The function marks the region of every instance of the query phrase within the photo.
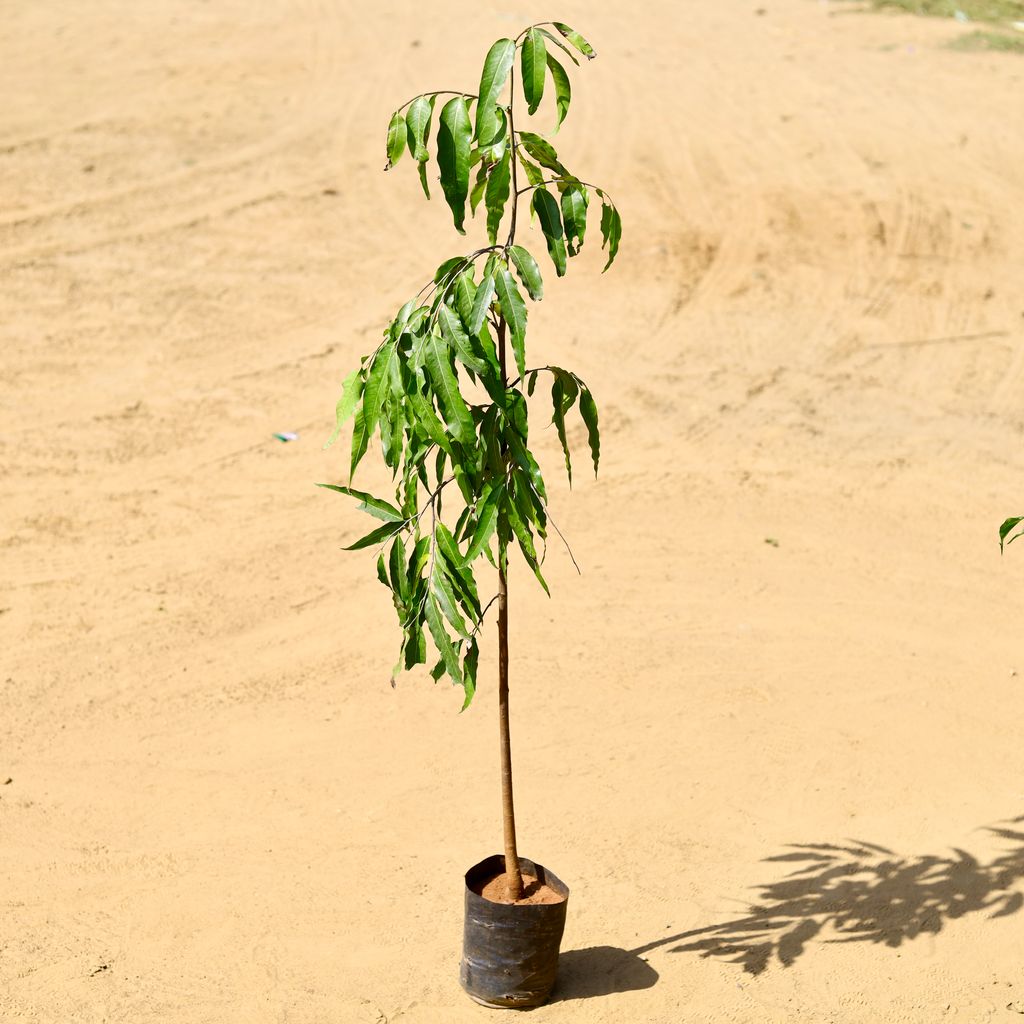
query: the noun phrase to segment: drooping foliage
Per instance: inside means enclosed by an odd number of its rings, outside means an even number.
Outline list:
[[[442,191],[457,231],[464,235],[467,207],[473,217],[482,202],[489,244],[442,261],[430,282],[398,310],[377,347],[344,382],[330,445],[353,417],[349,485],[320,484],[354,499],[378,524],[349,549],[377,548],[377,577],[391,592],[403,636],[396,672],[435,660],[432,677],[447,675],[464,689],[464,708],[475,692],[479,654],[478,634],[490,602],[481,600],[475,568],[482,558],[505,570],[510,545],[517,546],[543,588],[548,589],[542,570],[549,522],[545,482],[529,444],[528,399],[542,377],[550,381],[552,414],[571,485],[572,468],[565,418],[576,407],[585,427],[595,474],[601,454],[597,407],[589,388],[577,374],[557,366],[529,366],[525,351],[529,306],[543,297],[543,280],[536,257],[515,241],[520,199],[527,199],[558,277],[583,247],[592,195],[601,202],[600,230],[609,268],[618,251],[621,234],[620,214],[605,191],[578,178],[565,167],[548,138],[516,128],[518,82],[528,115],[537,113],[550,84],[557,132],[570,109],[571,81],[556,51],[576,64],[596,55],[588,42],[569,26],[555,22],[532,25],[514,39],[496,40],[484,60],[478,93],[424,93],[403,104],[391,117],[386,137],[387,169],[398,163],[407,149],[429,200],[431,142]],[[389,501],[354,488],[351,480],[375,436],[396,486]],[[450,95],[440,108],[433,137],[437,100]]]

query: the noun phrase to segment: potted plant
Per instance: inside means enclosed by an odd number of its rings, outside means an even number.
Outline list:
[[[391,592],[403,636],[395,672],[428,663],[428,635],[438,658],[431,671],[435,681],[446,674],[463,689],[465,710],[477,688],[480,632],[487,612],[497,604],[498,703],[505,854],[488,858],[466,872],[466,916],[461,981],[470,996],[486,1005],[523,1007],[543,1003],[554,981],[569,889],[556,876],[518,854],[513,802],[508,693],[508,550],[516,546],[546,592],[542,563],[549,521],[545,483],[528,441],[528,401],[541,377],[549,381],[553,416],[571,485],[571,459],[565,419],[575,405],[585,425],[596,474],[600,447],[597,409],[589,387],[574,372],[554,365],[531,366],[526,359],[527,297],[542,299],[542,276],[535,257],[517,241],[522,203],[528,201],[558,277],[583,245],[592,193],[602,201],[600,228],[609,268],[622,237],[619,213],[605,191],[572,175],[547,139],[518,127],[523,114],[535,115],[550,81],[556,132],[569,110],[572,88],[562,60],[596,55],[586,39],[564,23],[542,22],[494,43],[484,61],[478,94],[442,91],[420,94],[394,111],[387,130],[387,169],[399,162],[407,148],[428,200],[431,129],[438,97],[444,97],[433,142],[441,189],[459,233],[464,234],[467,202],[473,215],[483,203],[489,244],[443,261],[423,289],[399,309],[376,348],[344,382],[333,440],[353,415],[349,485],[320,485],[354,498],[380,524],[348,549],[378,548],[377,576]],[[378,434],[382,457],[396,484],[393,501],[351,487],[352,475]],[[496,594],[482,600],[476,571],[484,560],[496,571]]]

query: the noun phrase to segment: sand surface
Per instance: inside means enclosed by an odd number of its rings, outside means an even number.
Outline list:
[[[409,161],[382,175],[384,128],[395,105],[425,88],[475,88],[486,47],[538,17],[564,17],[592,39],[600,59],[574,75],[574,105],[558,139],[566,162],[614,194],[626,225],[619,263],[603,278],[594,241],[533,313],[531,350],[580,371],[602,404],[603,475],[566,490],[552,431],[538,432],[559,525],[571,540],[584,577],[551,545],[549,602],[518,563],[512,571],[512,707],[521,849],[572,887],[559,990],[532,1022],[1009,1022],[1024,1010],[1024,792],[1024,546],[999,559],[996,525],[1024,508],[1024,59],[944,50],[954,23],[847,14],[811,0],[646,4],[634,23],[623,4],[494,5],[350,4],[320,0],[5,4],[0,25],[0,474],[0,784],[0,930],[0,1020],[50,1024],[452,1024],[499,1019],[466,999],[457,985],[463,870],[501,847],[492,644],[485,649],[478,700],[460,717],[458,692],[419,676],[387,681],[396,651],[392,609],[367,553],[341,553],[365,525],[347,501],[312,484],[344,477],[342,451],[323,451],[341,381],[396,309],[460,243],[441,200],[425,205]]]

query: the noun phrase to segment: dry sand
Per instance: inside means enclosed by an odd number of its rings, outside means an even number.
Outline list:
[[[601,58],[574,75],[575,103],[560,136],[564,159],[617,197],[627,231],[618,264],[603,278],[595,242],[533,314],[532,347],[589,379],[605,417],[603,475],[566,491],[551,430],[541,435],[557,517],[585,573],[552,546],[549,602],[518,565],[513,572],[513,721],[522,853],[554,869],[572,887],[559,990],[536,1022],[911,1022],[1011,1020],[1024,1009],[1024,825],[1024,758],[1023,547],[999,559],[996,525],[1024,508],[1024,135],[1024,59],[946,51],[954,23],[846,14],[810,0],[648,4],[634,23],[623,4],[541,6],[367,5],[318,0],[94,3],[6,4],[0,22],[0,264],[3,268],[0,597],[0,835],[0,1017],[5,1021],[343,1024],[496,1021],[458,989],[462,871],[501,846],[491,646],[476,703],[460,717],[456,690],[416,676],[388,685],[397,634],[370,556],[339,551],[365,524],[347,502],[312,485],[343,477],[343,452],[323,450],[341,380],[396,308],[458,243],[441,200],[424,205],[409,161],[382,175],[384,127],[395,104],[426,88],[475,87],[486,46],[538,17],[564,17],[591,37]]]

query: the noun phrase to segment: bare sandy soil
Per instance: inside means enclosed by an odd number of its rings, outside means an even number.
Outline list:
[[[425,88],[475,88],[486,46],[541,16],[568,19],[593,40],[601,58],[574,75],[575,104],[559,137],[566,162],[613,191],[626,225],[619,263],[603,278],[595,242],[533,314],[532,347],[587,377],[604,411],[603,475],[566,491],[551,430],[542,436],[556,516],[585,572],[551,547],[551,602],[514,566],[512,688],[521,848],[573,888],[556,999],[529,1018],[543,1023],[1009,1021],[1024,1010],[1024,812],[1024,658],[1020,638],[1024,547],[999,558],[996,525],[1024,508],[1024,59],[946,51],[954,23],[846,14],[810,0],[646,4],[635,22],[623,4],[495,5],[349,4],[327,0],[93,3],[5,4],[0,22],[0,352],[0,653],[0,970],[0,1019],[48,1023],[426,1024],[497,1020],[458,989],[462,871],[501,846],[491,645],[474,706],[460,717],[458,692],[415,675],[388,685],[396,645],[392,608],[367,555],[340,552],[365,525],[349,503],[312,485],[344,477],[342,451],[323,451],[341,381],[396,308],[458,244],[441,200],[425,205],[408,161],[382,175],[384,127],[395,105]]]

